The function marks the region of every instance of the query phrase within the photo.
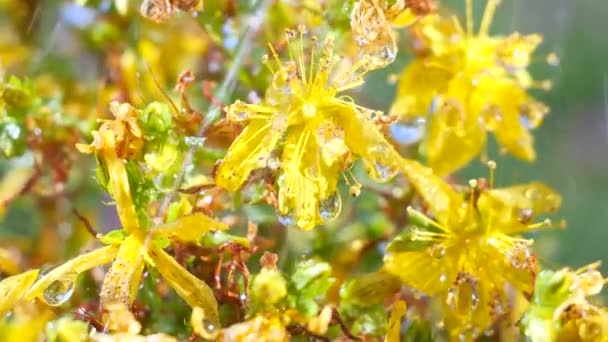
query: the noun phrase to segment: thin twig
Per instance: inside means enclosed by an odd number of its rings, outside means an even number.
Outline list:
[[[260,0],[256,11],[241,37],[238,49],[234,57],[232,65],[228,71],[219,89],[216,97],[220,103],[224,103],[236,86],[236,80],[238,73],[246,58],[250,53],[254,40],[254,36],[258,31],[267,14],[269,6],[273,2],[270,0]],[[221,115],[221,107],[212,104],[212,107],[206,116],[197,134],[198,137],[203,137],[208,129]],[[183,182],[186,167],[192,163],[194,154],[194,148],[190,147],[178,172],[172,188],[175,189],[179,188]],[[159,209],[159,216],[164,213],[175,196],[175,192],[170,192],[164,199]]]
[[[87,218],[80,214],[80,212],[75,208],[73,208],[72,211],[75,216],[83,223],[87,231],[95,238],[97,238],[97,233]]]
[[[342,331],[345,336],[352,340],[359,341],[363,340],[359,337],[354,335],[350,330],[342,319],[337,309],[333,308],[332,311],[332,322],[333,322],[337,323],[340,327]]]

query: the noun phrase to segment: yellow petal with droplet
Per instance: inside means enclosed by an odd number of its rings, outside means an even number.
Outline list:
[[[192,307],[198,307],[202,308],[212,324],[219,328],[220,327],[218,309],[218,305],[213,290],[203,281],[190,273],[162,249],[155,246],[151,245],[147,254],[151,262],[159,272],[164,279],[171,285],[178,295],[182,298]]]
[[[486,133],[480,125],[477,116],[469,115],[463,107],[447,102],[431,117],[427,135],[423,146],[427,156],[429,165],[437,175],[447,175],[467,165],[473,158],[479,154],[486,142]]]
[[[539,215],[553,213],[561,206],[562,198],[558,193],[543,183],[537,182],[532,182],[527,184],[503,188],[494,189],[483,192],[480,196],[477,204],[479,209],[485,220],[492,223],[495,228],[506,234],[513,234],[522,232],[528,230],[533,219]]]
[[[447,229],[449,229],[449,222],[454,222],[458,219],[456,214],[454,208],[460,208],[462,204],[462,200],[452,188],[433,173],[431,169],[423,166],[418,162],[413,160],[401,159],[401,163],[403,171],[412,185],[423,198],[429,207],[432,214],[436,217],[438,222]]]
[[[144,256],[147,247],[135,236],[129,236],[122,243],[115,259],[103,280],[100,296],[101,303],[104,308],[107,304],[122,303],[130,305],[135,298],[143,270],[144,266]]]
[[[66,277],[73,280],[75,276],[97,266],[108,263],[114,259],[118,251],[118,246],[107,246],[79,256],[78,256],[63,264],[55,268],[40,278],[32,287],[28,292],[25,297],[28,300],[41,296],[48,287],[56,281],[60,281]]]
[[[31,286],[36,280],[38,276],[39,270],[32,270],[30,271],[3,279],[0,283],[0,317],[4,317],[7,312],[12,309],[13,306],[22,299]]]
[[[252,170],[264,166],[264,162],[274,148],[286,128],[286,121],[284,124],[270,120],[252,120],[232,144],[218,170],[216,178],[216,184],[230,191],[237,191],[247,178]]]

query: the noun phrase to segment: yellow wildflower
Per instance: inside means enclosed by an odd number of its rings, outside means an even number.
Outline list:
[[[478,34],[473,33],[472,0],[467,0],[466,30],[455,18],[443,18],[433,14],[424,18],[412,26],[412,33],[418,56],[404,71],[399,84],[397,96],[391,110],[392,114],[401,116],[405,122],[417,122],[425,118],[427,133],[422,146],[430,165],[437,174],[444,175],[462,167],[481,152],[486,142],[486,132],[493,132],[502,147],[516,157],[532,162],[536,157],[533,145],[533,137],[529,131],[539,126],[549,109],[529,95],[526,90],[533,87],[550,88],[549,82],[534,82],[526,70],[531,60],[531,55],[543,38],[538,34],[524,35],[514,33],[507,37],[489,36],[489,29],[498,1],[488,0]]]
[[[370,65],[374,68],[381,68],[393,62],[397,53],[396,34],[393,32],[392,27],[400,27],[412,24],[417,18],[425,15],[435,10],[435,4],[433,0],[422,0],[414,1],[398,0],[389,2],[385,0],[359,0],[354,5],[351,15],[351,27],[354,38],[361,51],[362,55],[369,59]]]
[[[113,102],[110,106],[111,113],[115,116],[115,120],[105,121],[98,131],[92,131],[94,141],[89,145],[77,144],[77,148],[84,153],[96,153],[98,159],[109,183],[109,189],[116,202],[119,216],[124,230],[132,232],[139,228],[139,225],[135,208],[132,202],[128,178],[123,159],[136,157],[140,153],[143,146],[143,136],[137,122],[137,111],[128,104]]]
[[[232,191],[238,190],[253,169],[265,167],[274,150],[280,150],[281,171],[278,181],[280,214],[302,229],[311,229],[317,224],[338,214],[340,203],[335,190],[341,171],[348,167],[353,158],[362,157],[372,177],[379,181],[387,181],[399,170],[399,156],[382,134],[372,119],[382,114],[354,104],[351,98],[339,94],[363,84],[362,76],[367,72],[368,60],[364,58],[356,63],[351,68],[336,75],[332,74],[339,59],[333,55],[333,40],[328,37],[321,48],[317,48],[317,41],[313,37],[310,52],[306,53],[303,49],[305,29],[300,27],[299,33],[288,31],[288,40],[299,35],[298,48],[290,52],[291,57],[295,51],[296,58],[282,63],[272,48],[275,63],[265,63],[275,76],[261,104],[249,104],[238,101],[225,109],[231,121],[246,122],[246,127],[232,144],[218,170],[216,180],[218,185]],[[305,54],[310,56],[310,63],[305,67]]]
[[[445,185],[438,177],[428,175],[422,180],[429,190],[421,193],[429,207],[432,219],[411,208],[407,208],[412,226],[390,244],[385,260],[386,270],[399,277],[405,283],[429,295],[436,295],[443,299],[444,315],[452,337],[462,336],[468,338],[479,336],[507,307],[508,301],[506,290],[510,286],[521,293],[530,294],[533,289],[536,272],[536,259],[530,249],[532,241],[512,236],[547,226],[547,222],[529,224],[537,215],[554,211],[561,203],[560,196],[543,184],[537,182],[500,189],[487,189],[472,187],[467,199],[458,196],[456,192]],[[419,187],[423,183],[414,179],[415,186]]]
[[[113,262],[104,279],[100,295],[102,306],[106,307],[119,303],[128,305],[132,304],[140,284],[144,266],[156,268],[160,274],[190,306],[205,308],[210,320],[219,325],[216,300],[212,290],[207,284],[190,273],[162,249],[171,238],[187,242],[196,242],[206,233],[213,230],[224,230],[228,227],[200,213],[190,214],[172,222],[162,224],[146,230],[141,227],[131,195],[127,174],[123,158],[139,154],[143,144],[141,132],[137,122],[137,111],[126,104],[113,103],[110,108],[117,119],[104,122],[99,130],[93,132],[94,142],[89,145],[79,145],[78,148],[87,154],[95,152],[108,179],[108,190],[115,200],[123,231],[116,230],[100,239],[108,245],[77,257],[57,267],[37,280],[37,270],[7,278],[0,282],[0,290],[4,295],[0,307],[0,313],[8,311],[21,299],[30,300],[38,297],[50,305],[57,306],[67,302],[74,290],[74,284],[79,274],[97,266]]]
[[[525,334],[532,342],[549,341],[606,341],[608,334],[608,311],[604,308],[598,307],[588,302],[587,297],[599,294],[606,281],[598,270],[601,263],[597,262],[575,271],[567,268],[556,271],[545,270],[540,273],[536,283],[534,294],[529,309],[522,320]]]

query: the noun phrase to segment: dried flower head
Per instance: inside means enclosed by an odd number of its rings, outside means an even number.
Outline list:
[[[486,142],[487,132],[493,132],[502,147],[518,158],[530,161],[535,159],[533,138],[529,131],[539,126],[548,111],[547,107],[530,96],[526,90],[534,87],[547,88],[551,85],[547,82],[534,82],[526,70],[530,63],[532,54],[542,39],[539,34],[523,35],[515,33],[507,37],[496,37],[488,35],[491,22],[499,0],[488,0],[478,34],[473,33],[472,0],[468,0],[466,28],[462,28],[457,19],[431,15],[424,18],[412,26],[414,48],[418,56],[403,72],[398,88],[398,94],[390,113],[401,116],[406,123],[425,118],[427,134],[422,145],[431,167],[439,174],[447,174],[463,166],[480,153]]]
[[[440,179],[429,177],[428,185],[435,184],[436,193],[427,192],[422,194],[430,209],[433,219],[409,207],[410,228],[392,242],[388,249],[389,254],[385,258],[385,268],[393,274],[400,277],[403,282],[429,295],[438,295],[443,301],[445,322],[452,336],[474,337],[485,331],[495,319],[506,312],[509,300],[505,291],[509,286],[519,292],[528,294],[532,292],[537,270],[536,259],[530,248],[532,241],[512,236],[548,226],[547,221],[531,225],[528,220],[540,214],[555,211],[561,202],[560,196],[540,182],[498,189],[481,189],[474,180],[464,199],[452,190],[442,185]]]
[[[249,104],[239,101],[225,109],[229,120],[246,123],[245,129],[232,144],[218,170],[216,177],[217,184],[231,191],[237,191],[253,169],[265,167],[273,151],[280,150],[281,169],[277,184],[279,189],[279,211],[284,223],[294,224],[304,229],[309,229],[321,222],[335,217],[340,209],[340,201],[336,189],[340,174],[356,158],[362,158],[372,177],[378,181],[388,181],[399,169],[399,156],[374,123],[373,118],[383,114],[354,104],[352,98],[339,94],[363,84],[363,75],[368,71],[369,61],[364,58],[345,71],[335,74],[334,69],[340,58],[333,55],[333,40],[329,38],[319,47],[316,38],[304,40],[307,31],[302,27],[297,31],[288,31],[288,47],[291,58],[286,62],[282,62],[272,48],[274,63],[265,60],[274,77],[261,104]],[[309,52],[304,49],[305,41],[310,41]],[[306,63],[307,55],[311,59]]]

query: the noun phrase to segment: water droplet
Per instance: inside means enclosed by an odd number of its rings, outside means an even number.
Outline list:
[[[441,274],[439,278],[440,282],[442,282],[442,283],[446,281],[447,277],[445,274]]]
[[[446,250],[445,246],[441,244],[437,244],[435,245],[434,245],[428,249],[429,254],[434,258],[439,259],[443,258],[445,256]]]
[[[502,120],[502,115],[498,106],[494,105],[490,105],[490,106],[481,112],[479,117],[480,123],[484,126],[486,130],[492,131],[496,129]]]
[[[534,216],[534,213],[532,209],[528,208],[524,209],[519,209],[518,212],[518,222],[525,224],[530,223]]]
[[[342,206],[341,197],[338,192],[334,192],[334,193],[324,200],[320,202],[319,207],[319,214],[322,219],[328,221],[333,219],[338,216],[341,210],[341,204]]]
[[[560,65],[560,60],[557,54],[555,53],[552,53],[548,54],[546,59],[547,63],[551,66],[556,67]]]
[[[286,214],[282,214],[279,212],[277,213],[278,221],[285,226],[295,226],[296,224],[296,216],[294,211],[291,211]]]
[[[425,118],[420,117],[409,120],[396,122],[389,127],[392,136],[399,144],[404,145],[410,145],[414,144],[418,142],[423,138],[426,126],[426,122]]]
[[[71,297],[74,291],[74,283],[76,276],[66,276],[66,279],[58,280],[53,281],[46,289],[43,294],[43,298],[46,303],[51,306],[59,306],[63,304],[68,301]]]
[[[391,181],[395,177],[399,170],[398,166],[392,165],[386,165],[376,162],[373,169],[369,174],[371,178],[375,181],[379,183],[385,183]]]
[[[186,145],[191,148],[202,148],[206,139],[204,137],[188,136],[184,138],[184,140]]]
[[[158,23],[164,22],[169,19],[172,14],[173,10],[171,4],[168,0],[146,0],[141,4],[140,11],[141,15],[149,19]]]
[[[542,104],[538,103],[529,103],[521,107],[520,120],[521,124],[528,129],[535,129],[539,127],[542,123],[548,111],[548,108]]]

